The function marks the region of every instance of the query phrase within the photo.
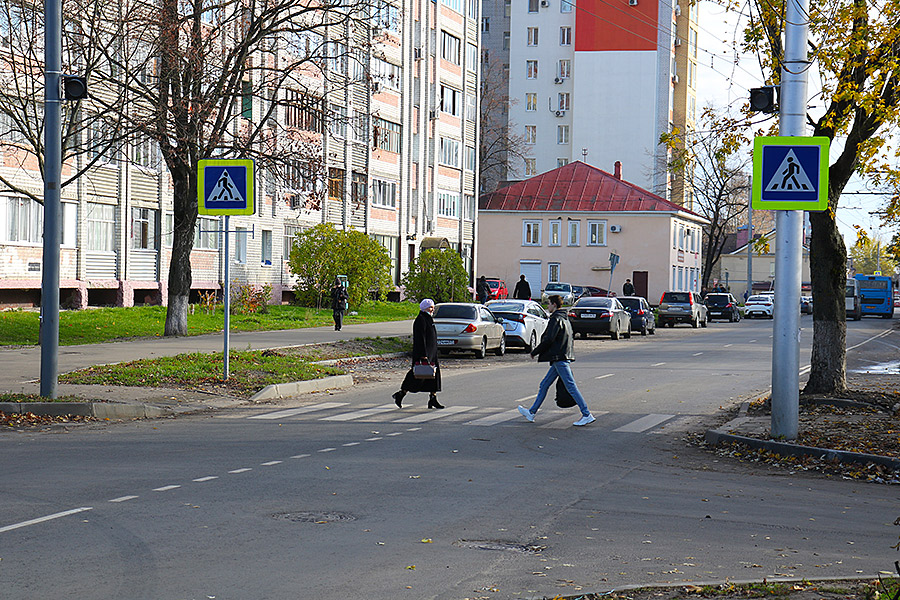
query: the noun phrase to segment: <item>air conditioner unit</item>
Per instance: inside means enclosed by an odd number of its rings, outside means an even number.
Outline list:
[[[681,46],[682,44],[682,40],[680,37],[676,37],[674,42],[674,46],[677,47]]]
[[[555,114],[557,118],[558,117],[564,117],[566,113],[566,111],[564,110],[557,110]]]
[[[371,84],[373,94],[374,93],[379,93],[379,92],[381,88],[381,83],[376,81]]]
[[[679,78],[677,74],[676,74],[672,76],[672,82],[675,84],[679,83]]]
[[[413,51],[414,55],[414,60],[421,60],[422,58],[422,48],[420,47],[414,47]]]
[[[554,79],[554,83],[557,84],[561,84],[563,83],[563,79],[559,77],[557,77]]]
[[[638,0],[629,0],[629,6],[637,6],[638,4]]]
[[[432,109],[429,113],[429,118],[432,120],[437,120],[439,117],[439,111],[435,109]]]
[[[675,9],[674,11],[676,16],[680,16],[682,11],[681,12],[681,8],[679,4],[677,4],[675,5]]]
[[[544,8],[549,7],[549,0],[541,0],[541,6],[544,7]]]
[[[619,225],[611,225],[610,228],[610,232],[613,233],[618,233],[622,231],[622,227]]]

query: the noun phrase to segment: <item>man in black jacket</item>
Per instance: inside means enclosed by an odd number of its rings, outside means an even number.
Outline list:
[[[595,420],[587,407],[584,399],[577,387],[569,363],[574,360],[573,339],[572,329],[566,313],[562,308],[562,298],[558,295],[550,295],[549,300],[549,307],[552,312],[548,325],[542,336],[541,341],[531,352],[532,358],[538,356],[539,362],[550,362],[550,368],[540,384],[538,394],[530,410],[518,405],[519,412],[530,422],[534,421],[535,415],[545,398],[550,387],[559,376],[568,391],[582,412],[582,417],[572,424],[576,426],[587,425]]]
[[[520,275],[520,281],[516,285],[514,291],[514,298],[519,299],[530,300],[532,297],[530,286],[524,274]]]

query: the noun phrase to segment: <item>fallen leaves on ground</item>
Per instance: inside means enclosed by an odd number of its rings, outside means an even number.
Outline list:
[[[13,428],[26,428],[65,423],[83,423],[97,420],[95,418],[86,416],[64,415],[55,416],[43,415],[36,415],[30,412],[8,414],[0,411],[0,424]]]

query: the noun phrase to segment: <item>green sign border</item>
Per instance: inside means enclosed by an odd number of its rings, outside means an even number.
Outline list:
[[[754,137],[753,158],[752,199],[752,209],[757,210],[784,210],[823,211],[828,209],[828,176],[830,139],[822,136],[811,137],[772,136],[770,137]],[[819,178],[817,186],[818,198],[817,202],[803,201],[767,201],[762,199],[763,184],[762,179],[762,149],[766,146],[820,146],[819,167]]]
[[[202,159],[198,161],[197,178],[198,214],[207,215],[253,215],[255,211],[254,183],[255,179],[255,163],[253,159]],[[246,207],[238,209],[215,209],[206,207],[205,186],[205,170],[206,166],[220,167],[243,166],[246,170]]]

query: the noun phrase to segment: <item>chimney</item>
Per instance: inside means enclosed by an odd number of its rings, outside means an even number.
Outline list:
[[[616,161],[614,164],[614,177],[621,180],[622,178],[622,165],[621,161]]]

